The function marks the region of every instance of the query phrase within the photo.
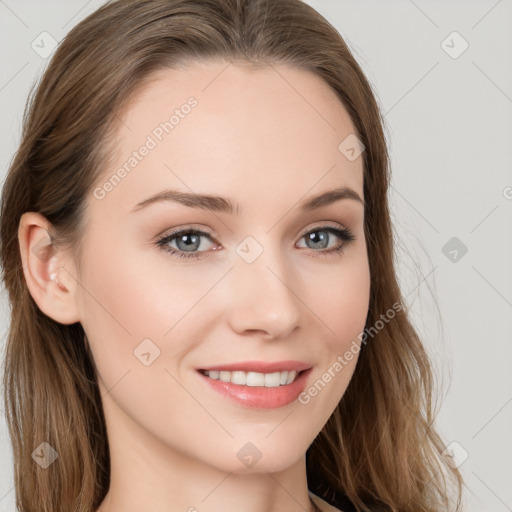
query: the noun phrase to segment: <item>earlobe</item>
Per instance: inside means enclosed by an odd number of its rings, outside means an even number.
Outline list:
[[[24,275],[29,292],[41,311],[54,320],[63,324],[71,324],[80,321],[75,298],[77,281],[73,277],[73,273],[70,256],[61,251],[56,250],[49,236],[50,225],[46,218],[37,212],[26,212],[21,216],[18,232],[19,244]]]

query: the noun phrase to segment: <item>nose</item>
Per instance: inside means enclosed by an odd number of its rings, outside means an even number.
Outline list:
[[[301,280],[293,278],[293,269],[285,265],[281,256],[273,258],[265,255],[270,251],[266,251],[255,261],[249,264],[242,260],[237,261],[230,277],[230,301],[228,318],[231,328],[238,334],[257,333],[270,339],[286,338],[299,326],[302,303],[298,294],[290,284]]]

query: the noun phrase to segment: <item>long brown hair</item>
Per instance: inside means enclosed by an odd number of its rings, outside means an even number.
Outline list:
[[[364,146],[365,232],[371,276],[370,304],[366,325],[371,329],[394,303],[401,305],[385,327],[377,330],[362,347],[353,378],[338,406],[306,453],[309,490],[342,509],[347,497],[359,511],[435,512],[461,506],[462,475],[442,459],[443,444],[434,427],[434,383],[431,365],[418,334],[408,318],[395,273],[393,238],[387,199],[390,171],[382,118],[371,87],[339,33],[320,14],[300,0],[117,0],[106,4],[77,25],[62,41],[26,107],[21,144],[8,171],[1,200],[1,253],[3,277],[11,304],[11,319],[5,355],[4,396],[6,415],[13,448],[16,503],[21,512],[95,512],[108,490],[110,466],[107,435],[94,364],[81,324],[62,325],[42,313],[32,299],[24,278],[17,235],[21,214],[30,211],[40,212],[51,224],[53,246],[72,247],[79,262],[81,234],[85,217],[84,203],[104,169],[110,153],[107,142],[118,113],[138,87],[158,70],[186,65],[188,61],[218,58],[249,65],[285,63],[317,74],[334,90],[348,112]],[[48,442],[60,456],[46,471],[38,470],[30,454],[43,442]]]

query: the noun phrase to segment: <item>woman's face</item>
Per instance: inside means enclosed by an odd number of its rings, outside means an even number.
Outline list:
[[[164,72],[138,92],[119,120],[115,155],[88,201],[80,291],[76,303],[97,367],[109,433],[121,445],[148,454],[186,456],[230,472],[278,471],[302,457],[343,396],[357,362],[357,349],[368,311],[370,280],[364,231],[363,162],[354,143],[354,124],[333,91],[317,76],[281,64],[256,70],[218,61]],[[217,373],[219,377],[257,385],[225,384],[198,370],[227,366],[257,373]],[[295,382],[284,385],[296,363],[303,372]],[[313,198],[344,187],[351,191],[311,202]],[[149,200],[170,190],[167,200]],[[176,230],[185,232],[156,243]],[[349,350],[355,355],[349,360],[343,356]],[[266,377],[282,369],[290,372]],[[263,364],[251,368],[250,361]]]

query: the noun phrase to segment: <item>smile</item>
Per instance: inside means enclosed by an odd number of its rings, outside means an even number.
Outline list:
[[[252,387],[276,387],[291,384],[298,376],[302,372],[297,372],[296,370],[267,373],[237,371],[199,370],[204,375],[215,380],[219,380],[223,382]]]
[[[197,374],[207,387],[240,406],[259,409],[272,409],[288,405],[295,401],[306,386],[308,378],[312,371],[312,367],[301,371],[297,370],[291,370],[266,373],[236,370],[232,371],[222,370],[198,370]]]

